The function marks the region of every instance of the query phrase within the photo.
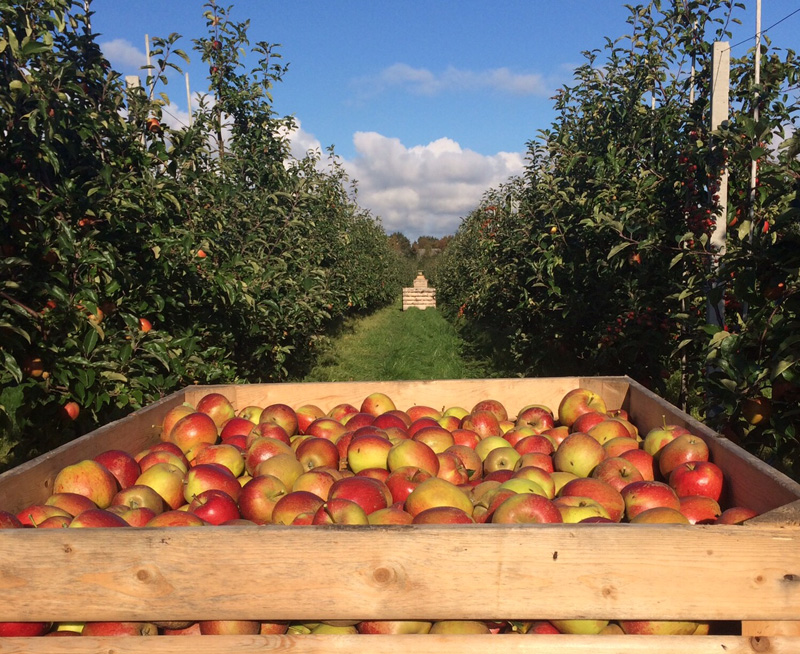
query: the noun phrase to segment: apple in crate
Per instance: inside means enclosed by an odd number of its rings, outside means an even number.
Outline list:
[[[329,492],[328,500],[340,497],[354,501],[369,515],[374,511],[388,507],[394,501],[391,493],[385,483],[369,477],[353,476],[338,480],[334,483]]]
[[[23,527],[36,527],[49,518],[55,516],[68,517],[72,517],[69,512],[59,507],[43,504],[32,504],[19,512],[16,517]]]
[[[99,509],[90,509],[74,517],[69,524],[69,528],[98,528],[121,527],[129,527],[130,525],[121,517],[113,512],[97,508]]]
[[[603,506],[612,520],[620,522],[625,513],[625,501],[622,494],[609,484],[599,479],[579,477],[567,482],[558,492],[559,497],[571,496],[576,497],[585,497],[593,499]]]
[[[715,464],[709,461],[689,461],[679,465],[670,472],[668,483],[679,497],[702,495],[718,501],[721,496],[724,478],[723,471]]]
[[[355,473],[372,468],[388,468],[388,454],[393,446],[392,442],[383,435],[372,433],[361,434],[357,431],[349,443],[347,449],[347,460],[349,468]]]
[[[407,467],[411,466],[419,468],[434,476],[438,473],[439,463],[437,455],[429,446],[422,442],[411,439],[407,439],[399,442],[392,446],[387,455],[387,464],[390,471],[394,471],[402,467]]]
[[[17,517],[13,514],[3,510],[0,510],[0,529],[18,528],[22,528],[24,526]]]
[[[486,623],[481,621],[459,620],[443,620],[434,622],[429,632],[431,634],[449,634],[453,635],[464,634],[490,634],[491,632]]]
[[[262,624],[258,621],[242,620],[210,620],[198,622],[201,635],[253,635],[260,634]]]
[[[691,524],[717,524],[722,512],[717,501],[710,497],[704,496],[685,496],[680,498],[680,512],[688,519]]]
[[[619,623],[623,630],[626,634],[643,635],[659,635],[664,636],[693,635],[701,623],[694,621],[650,620],[620,620]]]
[[[104,509],[110,505],[119,488],[118,482],[111,472],[103,465],[91,459],[87,459],[65,467],[57,474],[53,484],[52,493],[74,493],[82,495],[92,500],[97,507]]]
[[[504,500],[493,512],[491,522],[497,524],[558,523],[562,522],[561,513],[552,501],[541,495],[530,493],[517,493]]]
[[[580,432],[573,432],[559,444],[553,456],[553,462],[555,470],[574,473],[577,477],[589,477],[596,466],[606,458],[606,451],[598,441],[590,435]]]
[[[643,481],[644,479],[640,471],[629,461],[621,457],[613,457],[602,460],[593,471],[591,476],[604,481],[619,491],[629,484],[635,481]]]
[[[303,440],[298,446],[295,452],[296,457],[303,467],[304,471],[308,471],[316,468],[323,467],[338,468],[340,457],[339,451],[335,443],[327,439],[315,437],[311,437]]]
[[[296,411],[287,405],[281,403],[277,403],[266,406],[261,413],[259,419],[259,424],[268,423],[273,423],[279,425],[291,437],[298,433],[299,423],[299,417]]]
[[[679,512],[680,508],[680,500],[673,490],[665,483],[657,481],[638,481],[627,485],[621,492],[625,505],[625,513],[628,519],[632,520],[638,513],[656,507],[667,507]]]
[[[324,503],[324,500],[312,493],[305,491],[293,491],[278,499],[275,505],[272,512],[272,523],[276,524],[291,525],[298,515],[305,514],[310,514],[312,517]]]
[[[235,411],[230,401],[223,395],[219,393],[208,393],[199,400],[196,406],[196,411],[204,413],[210,416],[219,429],[229,420],[235,417]]]
[[[148,486],[158,493],[170,509],[177,509],[185,502],[183,490],[184,471],[173,465],[166,463],[157,463],[141,474],[134,485],[141,486]]]
[[[555,424],[555,417],[551,410],[547,407],[540,405],[530,405],[525,407],[518,413],[515,424],[518,427],[526,426],[532,429],[535,434],[539,434],[548,429],[551,429]]]
[[[370,525],[411,524],[414,518],[400,506],[395,503],[385,509],[378,510],[368,515],[368,521]]]
[[[193,498],[189,504],[188,511],[196,515],[212,525],[219,525],[230,520],[237,519],[241,517],[237,503],[230,495],[221,490],[212,488],[201,492]]]
[[[467,429],[476,432],[482,440],[491,436],[501,437],[502,433],[498,419],[492,412],[479,410],[464,417],[461,424],[461,429]]]
[[[606,412],[593,411],[589,411],[578,416],[572,425],[570,425],[570,431],[588,433],[591,428],[605,421],[610,417]]]
[[[642,524],[646,523],[657,524],[690,524],[689,519],[680,511],[670,507],[662,506],[658,506],[637,513],[630,521],[633,524]]]
[[[605,403],[601,396],[593,391],[583,388],[577,388],[571,390],[564,395],[560,402],[557,412],[560,424],[568,427],[572,426],[580,415],[593,411],[604,413],[608,411]]]
[[[261,437],[253,441],[250,445],[245,455],[245,468],[248,474],[253,475],[259,463],[273,456],[280,454],[296,455],[291,446],[280,440],[268,437]]]
[[[45,502],[46,505],[55,506],[64,510],[72,516],[75,516],[89,509],[98,508],[94,502],[85,496],[74,493],[53,493]]]
[[[270,523],[275,505],[279,499],[286,495],[290,492],[279,479],[271,475],[264,475],[259,477],[254,477],[243,486],[238,501],[239,509],[243,518],[250,520],[260,525]]]
[[[87,622],[83,628],[80,636],[158,636],[158,629],[155,624],[146,622],[130,622],[122,621],[120,622]]]
[[[376,417],[386,412],[396,410],[396,406],[392,399],[386,394],[380,392],[376,392],[369,395],[363,400],[360,408],[360,412],[369,414]]]
[[[618,456],[629,461],[638,469],[645,481],[653,481],[655,477],[655,464],[654,457],[643,449],[631,449],[623,452]]]
[[[651,429],[645,436],[642,445],[642,449],[652,456],[655,456],[665,445],[681,435],[692,434],[688,429],[682,426],[665,424],[665,425]]]
[[[320,467],[305,472],[296,479],[291,488],[292,491],[302,490],[311,492],[323,499],[328,497],[330,488],[336,480],[332,473],[324,468]]]
[[[51,627],[51,622],[0,622],[0,638],[11,637],[28,637],[43,636]]]
[[[334,498],[321,505],[317,510],[312,520],[313,525],[335,524],[364,525],[369,525],[368,516],[360,506],[354,502],[350,500],[342,498]]]
[[[658,464],[662,477],[667,480],[671,472],[683,463],[688,462],[709,461],[709,449],[704,440],[698,436],[691,434],[684,434],[677,437],[662,448],[658,455]]]
[[[413,517],[412,524],[475,524],[474,519],[462,509],[449,506],[441,506],[424,510]]]
[[[94,457],[94,460],[100,463],[107,468],[118,481],[120,488],[124,489],[134,484],[136,480],[141,473],[140,465],[130,453],[122,450],[108,450]]]
[[[741,506],[736,506],[724,510],[717,521],[717,524],[729,524],[727,525],[741,524],[748,520],[757,516],[757,512],[749,508]]]
[[[359,622],[356,626],[359,634],[378,634],[389,635],[412,634],[428,634],[433,623],[424,621],[400,620],[396,621],[390,620],[372,620]]]
[[[158,492],[149,486],[139,484],[135,484],[127,488],[120,490],[113,499],[112,506],[119,505],[123,505],[131,509],[140,508],[147,508],[158,514],[165,510],[166,505],[163,499]]]
[[[168,440],[178,446],[184,454],[198,443],[216,443],[218,439],[218,426],[208,414],[197,411],[185,416],[178,421],[169,433]]]
[[[601,504],[592,498],[575,496],[561,496],[553,500],[553,503],[558,510],[564,523],[575,524],[583,521],[589,518],[595,518],[599,517],[611,520],[608,512]]]

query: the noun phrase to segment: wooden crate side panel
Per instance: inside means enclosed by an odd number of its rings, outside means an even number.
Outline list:
[[[800,529],[785,527],[622,525],[575,525],[346,527],[234,527],[218,528],[71,530],[0,530],[0,621],[37,620],[71,621],[219,619],[295,620],[374,619],[541,619],[553,618],[736,620],[800,620]],[[704,592],[687,592],[687,581]]]
[[[16,512],[33,503],[43,502],[51,493],[52,484],[58,472],[64,467],[84,459],[91,458],[104,451],[112,449],[121,449],[135,454],[156,439],[162,419],[169,409],[184,401],[184,393],[178,392],[162,399],[130,415],[106,425],[0,475],[0,509]]]
[[[585,636],[555,635],[427,635],[319,635],[281,636],[229,636],[133,637],[113,639],[92,637],[76,638],[0,638],[0,651],[4,654],[40,654],[57,652],[68,654],[173,654],[259,654],[265,652],[282,652],[296,654],[461,654],[468,652],[487,654],[718,654],[753,654],[757,652],[769,652],[773,654],[796,654],[800,649],[800,638],[785,637],[757,638],[730,636],[643,636],[621,635]]]

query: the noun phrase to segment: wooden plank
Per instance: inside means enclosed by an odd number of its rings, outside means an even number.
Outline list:
[[[516,619],[581,618],[725,620],[800,620],[800,528],[715,526],[596,524],[589,527],[572,525],[478,525],[375,527],[253,527],[80,530],[0,530],[0,621],[33,620],[64,621],[218,619],[297,620],[367,619]],[[688,585],[703,592],[687,592]]]
[[[732,636],[644,636],[622,635],[587,636],[553,635],[427,635],[371,635],[231,636],[132,637],[113,639],[93,637],[69,638],[0,638],[0,654],[36,654],[55,653],[70,654],[244,654],[270,652],[298,654],[461,654],[472,651],[487,654],[718,654],[752,654],[758,652],[769,652],[773,654],[796,654],[800,649],[800,639],[791,637],[755,638]]]

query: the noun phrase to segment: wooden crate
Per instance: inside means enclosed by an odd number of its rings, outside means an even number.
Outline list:
[[[467,406],[487,397],[502,400],[512,416],[527,403],[545,403],[555,408],[565,392],[580,385],[599,391],[611,408],[625,408],[642,432],[665,422],[687,425],[709,443],[712,459],[726,471],[725,504],[744,504],[763,514],[741,526],[629,525],[433,525],[378,527],[242,527],[106,530],[0,530],[0,621],[34,620],[73,621],[214,619],[303,620],[382,619],[541,619],[553,618],[682,619],[740,622],[741,636],[540,636],[511,634],[484,636],[193,636],[148,638],[0,639],[0,652],[110,652],[185,653],[279,651],[298,653],[460,652],[466,648],[481,652],[658,654],[687,653],[800,652],[800,486],[625,377],[567,377],[540,379],[328,383],[190,387],[0,476],[0,507],[13,511],[46,498],[59,468],[113,447],[137,452],[158,439],[158,426],[169,408],[213,391],[225,393],[237,408],[281,402],[296,406],[311,402],[326,410],[341,402],[357,403],[373,391],[387,392],[398,405]]]

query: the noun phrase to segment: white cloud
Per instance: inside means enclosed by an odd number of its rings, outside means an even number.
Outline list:
[[[552,92],[552,85],[539,73],[516,73],[505,67],[481,71],[463,70],[451,66],[438,74],[423,68],[416,68],[404,63],[397,63],[382,70],[377,76],[365,77],[354,80],[354,85],[362,96],[374,95],[390,88],[401,87],[412,93],[420,95],[434,95],[445,92],[489,90],[517,96],[527,96],[532,95],[549,97]]]
[[[144,51],[137,48],[125,39],[118,38],[100,44],[103,54],[112,64],[116,68],[128,71],[137,70],[146,64],[146,55]]]
[[[455,233],[463,217],[476,207],[486,191],[505,182],[511,177],[523,173],[525,154],[503,152],[486,156],[461,147],[457,142],[444,137],[425,145],[406,147],[398,138],[390,138],[374,132],[359,132],[354,135],[354,143],[357,153],[356,158],[343,162],[348,172],[359,184],[358,203],[381,218],[386,232],[401,231],[413,240],[420,235],[442,236]]]

